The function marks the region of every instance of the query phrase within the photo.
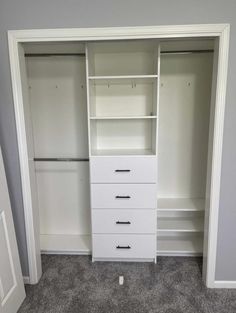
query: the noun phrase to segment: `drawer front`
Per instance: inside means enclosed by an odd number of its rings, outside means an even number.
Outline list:
[[[157,158],[149,156],[150,157],[90,157],[90,175],[91,183],[156,183],[157,179]]]
[[[104,209],[98,210],[92,210],[92,225],[93,233],[98,233],[102,234],[111,233],[116,234],[139,233],[156,234],[156,210],[128,210],[116,209],[112,210]]]
[[[99,258],[134,259],[150,259],[155,258],[156,254],[156,236],[154,235],[103,235],[97,234],[93,236],[93,258]]]
[[[132,208],[136,209],[143,208],[148,208],[153,209],[157,207],[157,189],[156,184],[91,184],[91,204],[92,208],[106,208],[110,209],[117,208]]]

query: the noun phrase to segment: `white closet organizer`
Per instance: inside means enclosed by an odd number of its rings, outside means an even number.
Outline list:
[[[157,153],[156,144],[158,85],[159,66],[158,45],[156,41],[125,41],[121,42],[113,42],[91,43],[87,45],[87,71],[89,136],[91,197],[92,219],[92,255],[94,261],[101,260],[154,261],[156,257],[156,214],[157,166],[156,157]]]
[[[203,242],[209,123],[213,59],[213,40],[188,40],[182,41],[138,40],[108,41],[81,43],[24,44],[26,63],[26,80],[28,84],[29,105],[25,104],[25,113],[29,148],[33,153],[36,178],[40,225],[41,249],[42,253],[92,254],[93,261],[107,260],[116,261],[155,261],[157,255],[197,255],[203,253]]]

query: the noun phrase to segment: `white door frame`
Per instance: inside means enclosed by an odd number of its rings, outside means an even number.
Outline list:
[[[210,187],[210,200],[208,232],[206,249],[204,266],[205,268],[203,277],[207,286],[212,288],[223,287],[236,287],[236,282],[215,281],[216,256],[220,189],[223,133],[228,60],[229,38],[230,24],[199,24],[197,25],[184,25],[136,27],[90,28],[68,29],[50,29],[12,30],[8,32],[10,62],[11,68],[13,94],[20,164],[22,187],[27,243],[29,267],[29,282],[33,284],[39,281],[41,274],[41,266],[39,246],[39,237],[35,232],[34,222],[36,213],[32,210],[32,199],[30,181],[25,123],[23,103],[23,95],[20,72],[20,65],[19,44],[29,42],[78,41],[132,39],[164,38],[209,37],[219,38],[219,53],[218,58],[215,108],[213,138],[213,144]]]

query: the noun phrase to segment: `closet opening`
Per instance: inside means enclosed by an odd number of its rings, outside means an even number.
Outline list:
[[[119,222],[127,219],[133,227],[130,216],[144,228],[142,235],[142,253],[136,254],[133,260],[153,260],[153,257],[141,258],[149,244],[155,249],[155,256],[200,256],[207,250],[209,221],[209,194],[211,179],[216,82],[218,60],[218,39],[208,38],[99,40],[85,42],[27,42],[19,45],[20,67],[30,179],[35,234],[40,238],[40,253],[57,254],[92,254],[95,245],[109,258],[103,243],[111,244],[111,240],[106,236],[103,241],[92,242],[93,228],[97,227],[96,239],[102,236],[104,220],[99,210],[112,221],[114,211]],[[147,207],[140,197],[140,207],[133,207],[132,200],[128,211],[122,200],[123,207],[113,207],[113,212],[109,206],[114,202],[104,204],[106,194],[101,186],[109,178],[112,186],[118,185],[123,196],[133,188],[123,189],[129,184],[135,185],[137,194],[147,197]],[[140,181],[114,181],[101,171],[106,158],[113,162],[126,158],[131,166],[136,166],[139,170]],[[154,171],[147,181],[145,168],[135,163],[145,159],[144,165],[152,164],[153,158],[157,167],[157,179]],[[95,207],[94,213],[97,217],[95,223],[91,215],[91,194],[97,188],[101,197],[96,199],[100,206]],[[100,181],[92,181],[90,160],[97,166]],[[134,226],[135,233],[128,233],[134,246],[138,241],[135,237],[140,231],[139,227]],[[154,189],[155,194],[154,205],[152,197],[148,198],[148,193],[152,194]],[[116,238],[112,226],[109,231],[112,238]],[[144,215],[148,208],[152,210],[149,215]],[[122,170],[126,169],[126,163],[122,163]],[[132,245],[123,245],[130,250]],[[115,245],[121,249],[122,245]]]

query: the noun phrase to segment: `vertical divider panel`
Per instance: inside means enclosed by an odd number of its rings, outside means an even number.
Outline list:
[[[89,54],[89,44],[86,44],[85,48],[86,60],[86,80],[87,98],[87,110],[88,128],[88,138],[89,154],[89,158],[91,155],[91,136],[90,113],[90,89],[89,72],[89,63],[90,59]]]

